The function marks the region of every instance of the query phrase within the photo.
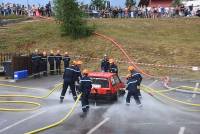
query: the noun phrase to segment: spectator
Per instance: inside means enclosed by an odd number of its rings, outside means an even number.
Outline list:
[[[4,13],[3,10],[3,5],[0,5],[0,13],[3,17]]]
[[[121,19],[123,15],[123,11],[121,7],[120,7],[118,11],[119,12],[119,16]]]
[[[153,19],[157,18],[158,14],[158,12],[157,8],[153,7],[153,17],[152,15]]]
[[[37,9],[37,6],[33,4],[32,6],[30,5],[29,4],[27,8],[27,6],[13,3],[9,3],[3,4],[5,3],[0,4],[0,15],[4,16],[11,15],[16,15],[18,16],[23,15],[36,16],[43,15],[41,16],[49,15],[47,16],[52,16],[52,13],[50,1],[46,6],[45,8],[44,6],[40,7],[40,5]]]
[[[33,16],[36,16],[37,8],[34,4],[32,7]]]
[[[50,1],[47,5],[46,3],[46,14],[49,18],[51,15],[51,4]]]
[[[8,5],[4,4],[3,5],[4,16],[8,15],[7,14],[7,6]]]
[[[125,8],[125,18],[128,18],[128,8]]]
[[[17,9],[16,4],[13,4],[13,14],[16,15],[17,15]]]

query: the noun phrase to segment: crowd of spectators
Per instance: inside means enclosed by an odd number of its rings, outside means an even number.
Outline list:
[[[122,8],[114,7],[116,8],[111,8],[103,10],[97,10],[99,11],[89,9],[85,9],[83,10],[91,16],[102,18],[159,18],[176,17],[186,17],[193,16],[197,15],[197,11],[194,10],[192,5],[188,7],[186,7],[183,5],[175,7],[159,7],[161,6],[153,7],[145,7],[147,6],[140,7]]]
[[[91,17],[102,18],[158,18],[177,17],[186,17],[191,16],[200,15],[200,10],[194,10],[193,5],[186,7],[183,5],[179,5],[181,6],[173,7],[163,7],[159,6],[153,7],[148,7],[144,6],[140,7],[135,7],[123,8],[113,7],[101,10],[95,10],[95,8],[88,7],[86,8],[81,9]],[[29,5],[27,6],[18,4],[8,3],[4,3],[0,4],[0,15],[4,16],[13,15],[18,15],[37,16],[49,16],[49,17],[53,15],[53,12],[52,7],[50,2],[43,6]]]
[[[34,16],[41,16],[39,15],[46,16],[50,16],[48,17],[52,16],[52,9],[50,1],[49,4],[48,2],[45,6],[27,5],[29,6],[25,5],[18,4],[12,3],[4,3],[0,4],[0,15],[5,16],[12,15],[23,16],[21,15]]]

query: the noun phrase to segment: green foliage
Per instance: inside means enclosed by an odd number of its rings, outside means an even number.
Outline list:
[[[135,0],[126,0],[125,4],[127,8],[128,7],[131,7],[135,5],[136,4]]]
[[[104,0],[91,0],[91,4],[92,6],[96,6],[97,8],[101,10],[101,9],[105,9],[105,5],[106,1]]]
[[[61,29],[62,35],[66,36],[70,36],[75,39],[83,37],[89,36],[93,33],[94,29],[94,27],[92,27],[88,26],[86,20],[83,19],[84,15],[79,6],[76,0],[55,0],[54,3],[55,3],[55,7],[56,17],[58,21],[59,21],[61,25]]]
[[[173,1],[172,5],[174,6],[178,6],[182,4],[182,0],[173,0]]]

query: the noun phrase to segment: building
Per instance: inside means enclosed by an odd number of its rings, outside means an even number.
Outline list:
[[[183,0],[183,4],[186,6],[190,6],[193,5],[195,7],[200,7],[200,0],[185,0],[184,2]]]
[[[139,6],[146,5],[146,6],[155,7],[168,7],[172,5],[173,0],[140,0]]]
[[[152,7],[170,7],[172,4],[173,0],[139,0],[140,2],[139,1],[139,6],[143,6],[144,5]],[[193,5],[195,9],[196,8],[200,8],[200,0],[183,0],[183,2],[182,2],[186,7],[189,6]]]
[[[200,10],[200,0],[186,0],[181,3],[183,3],[185,7],[189,7],[192,6],[194,12],[197,12],[195,11]]]

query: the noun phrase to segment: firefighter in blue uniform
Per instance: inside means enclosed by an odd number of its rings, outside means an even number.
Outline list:
[[[50,67],[50,75],[54,75],[54,70],[55,72],[54,67],[54,65],[55,57],[52,49],[50,52],[50,55],[48,56],[48,60]]]
[[[113,73],[118,74],[118,68],[114,61],[114,59],[110,59],[109,61],[110,65],[110,72]]]
[[[80,69],[81,71],[81,65],[84,63],[81,61],[77,61],[76,63],[77,77],[77,81],[78,83],[81,77],[82,77],[81,73]]]
[[[126,99],[126,104],[129,105],[130,105],[130,100],[133,95],[134,98],[136,103],[140,108],[142,105],[140,99],[139,100],[137,85],[138,87],[138,80],[136,79],[137,78],[130,75],[128,75],[127,78],[127,83],[126,90],[128,90],[128,93]]]
[[[61,67],[62,55],[60,54],[60,50],[57,50],[57,53],[55,57],[56,67],[56,73],[60,75],[61,75]]]
[[[70,67],[69,66],[70,58],[68,54],[68,52],[65,52],[63,59],[64,64],[64,68]]]
[[[43,76],[47,76],[47,53],[44,51],[41,58],[41,71],[43,74]]]
[[[104,58],[101,62],[101,71],[104,72],[109,72],[110,66],[109,60],[107,55],[104,55]]]
[[[80,86],[80,80],[82,77],[82,76],[80,69],[81,71],[81,65],[84,63],[81,61],[76,61],[76,65],[75,65],[77,73],[76,76],[75,87],[76,91],[78,91]]]
[[[80,87],[79,92],[82,93],[81,99],[82,107],[83,114],[82,117],[86,116],[86,115],[89,110],[89,98],[92,86],[92,82],[90,78],[88,76],[89,71],[86,69],[84,69],[83,72],[83,76],[80,81]]]
[[[133,78],[134,77],[137,79],[138,83],[137,82],[138,86],[137,84],[138,91],[138,94],[139,98],[142,98],[140,90],[140,86],[143,78],[142,79],[142,75],[138,72],[136,70],[133,66],[129,66],[128,69],[130,72]]]
[[[66,68],[65,69],[63,76],[64,81],[63,84],[63,89],[61,93],[60,99],[60,103],[62,103],[65,96],[66,92],[68,88],[69,86],[71,91],[72,91],[73,98],[76,102],[77,96],[75,89],[75,82],[77,78],[77,75],[78,71],[76,70],[76,66],[74,65],[76,65],[76,61],[73,61],[73,63],[70,67]]]
[[[36,49],[34,54],[32,54],[32,70],[34,78],[39,78],[40,76],[40,67],[41,57],[38,53],[38,49]]]

